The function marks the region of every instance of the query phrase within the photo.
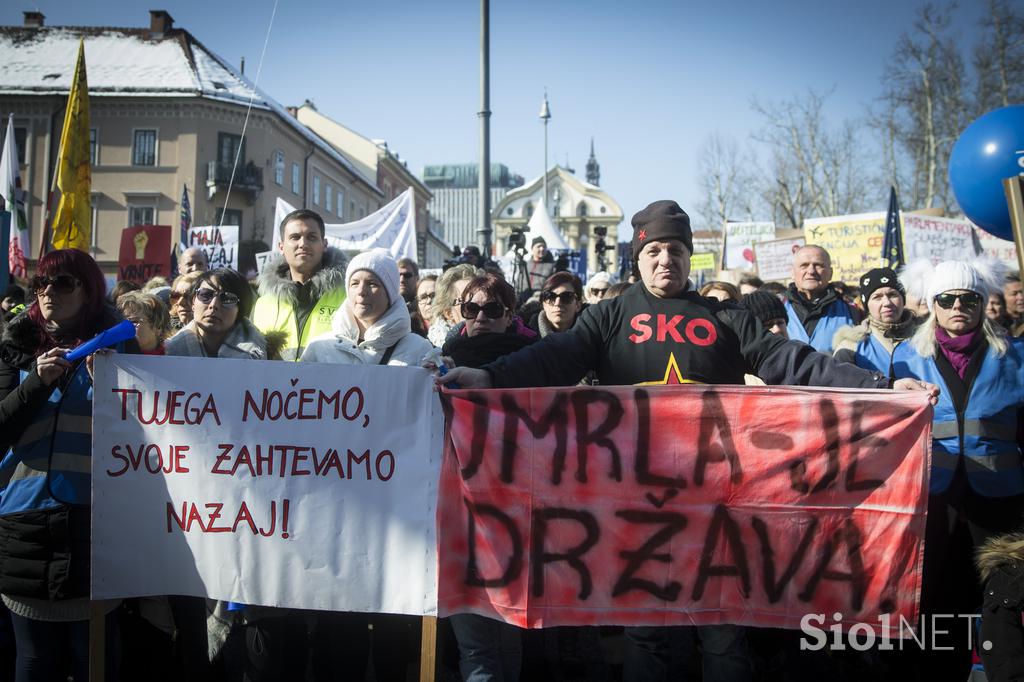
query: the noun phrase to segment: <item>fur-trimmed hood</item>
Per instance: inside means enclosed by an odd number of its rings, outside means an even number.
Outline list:
[[[835,350],[845,349],[855,351],[858,345],[870,332],[867,319],[860,324],[856,325],[845,326],[838,329],[833,336],[832,347]]]
[[[996,571],[1002,568],[1010,568],[1012,564],[1016,564],[1015,568],[1018,573],[1024,571],[1024,533],[1013,533],[991,537],[977,550],[975,561],[983,581],[987,581]]]
[[[292,306],[297,305],[296,288],[290,276],[289,267],[279,251],[263,268],[258,279],[259,296],[269,296],[283,301]],[[324,254],[320,268],[311,280],[311,299],[317,300],[330,291],[344,287],[344,280],[348,259],[340,249],[328,246]]]

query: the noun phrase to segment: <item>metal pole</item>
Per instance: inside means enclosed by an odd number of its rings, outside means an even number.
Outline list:
[[[543,190],[544,194],[543,198],[545,211],[550,215],[547,166],[548,162],[548,118],[544,118],[544,155],[543,178]]]
[[[481,147],[479,177],[480,208],[478,232],[482,255],[490,259],[492,232],[491,226],[490,179],[489,120],[491,113],[489,109],[489,0],[481,0],[481,109],[478,115],[480,119],[480,143]]]

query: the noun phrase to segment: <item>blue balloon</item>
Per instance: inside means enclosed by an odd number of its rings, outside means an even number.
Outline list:
[[[1002,179],[1024,174],[1024,105],[1014,105],[994,110],[980,117],[965,129],[956,142],[950,156],[949,177],[952,190],[965,215],[973,222],[993,235],[1006,240],[1013,240],[1012,227]]]

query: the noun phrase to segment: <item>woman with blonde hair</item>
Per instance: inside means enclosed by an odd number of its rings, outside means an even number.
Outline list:
[[[451,331],[459,325],[463,320],[461,313],[462,294],[469,281],[484,272],[471,265],[465,263],[454,266],[443,272],[437,281],[428,332],[428,340],[437,348],[442,348]]]
[[[1024,341],[1011,338],[985,317],[986,298],[1001,289],[1002,278],[999,263],[980,259],[973,261],[945,261],[932,268],[929,262],[910,264],[907,281],[915,283],[917,296],[926,302],[930,313],[907,343],[899,345],[893,355],[894,377],[912,377],[937,385],[941,392],[933,414],[931,467],[920,609],[924,614],[971,613],[981,602],[981,589],[956,538],[957,528],[967,526],[970,543],[976,548],[991,536],[1018,530],[1024,511],[1024,461],[1019,443],[1020,412],[1024,402]],[[925,659],[927,679],[964,680],[970,667],[970,649],[959,645],[940,653],[942,646],[957,643],[938,641]]]

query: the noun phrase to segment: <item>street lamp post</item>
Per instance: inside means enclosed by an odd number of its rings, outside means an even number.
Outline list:
[[[551,116],[547,95],[545,90],[544,98],[540,112],[539,117],[543,122],[544,126],[544,153],[543,176],[543,195],[544,209],[550,214],[548,188],[548,175],[547,171],[548,157],[548,122]]]
[[[492,240],[490,194],[490,173],[489,120],[491,113],[489,106],[489,0],[481,0],[481,77],[480,86],[481,108],[478,114],[480,121],[480,142],[479,195],[479,222],[478,233],[482,256],[491,258],[491,244]]]

